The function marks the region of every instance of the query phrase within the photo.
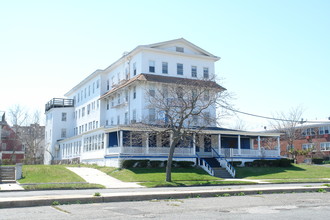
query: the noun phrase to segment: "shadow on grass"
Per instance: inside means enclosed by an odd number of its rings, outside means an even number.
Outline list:
[[[142,174],[159,173],[164,173],[166,172],[166,168],[129,168],[126,170],[129,170],[134,173],[137,174]],[[199,168],[172,168],[172,173],[192,173],[201,174],[205,174],[207,173],[203,170]]]
[[[293,165],[289,167],[242,167],[236,168],[236,178],[240,178],[255,177],[267,175],[272,174],[282,173],[290,171],[306,171],[306,169]]]

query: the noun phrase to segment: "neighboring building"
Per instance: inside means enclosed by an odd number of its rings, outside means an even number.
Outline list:
[[[44,162],[45,144],[45,126],[42,126],[37,123],[33,124],[28,125],[30,126],[13,126],[13,128],[16,132],[20,139],[23,145],[23,149],[25,150],[25,159],[24,163],[27,164],[43,164]]]
[[[304,123],[298,127],[296,127],[297,138],[293,142],[293,146],[289,146],[287,142],[284,138],[281,138],[281,155],[287,157],[291,157],[289,151],[290,149],[301,150],[305,150],[310,149],[311,151],[308,157],[304,156],[297,156],[297,162],[300,163],[306,161],[306,159],[317,158],[323,158],[329,160],[330,152],[330,121],[316,121],[312,123]]]
[[[102,165],[118,167],[121,160],[130,159],[139,159],[166,160],[169,148],[168,144],[171,140],[171,136],[165,137],[165,141],[158,135],[143,127],[138,127],[140,143],[132,143],[133,132],[137,130],[136,124],[152,124],[162,121],[166,124],[166,114],[158,112],[156,108],[151,108],[146,101],[148,99],[147,94],[152,95],[155,90],[164,90],[173,84],[185,86],[196,82],[210,79],[209,88],[224,89],[213,80],[215,75],[214,63],[221,59],[182,38],[169,41],[148,45],[139,46],[124,55],[104,70],[97,70],[82,81],[65,94],[65,98],[54,98],[47,103],[45,108],[46,116],[45,142],[46,146],[45,163],[49,165],[52,161],[75,160],[86,163],[95,163]],[[225,158],[233,160],[250,161],[261,158],[272,159],[279,159],[279,149],[277,144],[271,149],[265,149],[262,142],[263,138],[277,138],[276,143],[279,143],[279,134],[237,131],[216,127],[216,122],[212,120],[198,137],[193,137],[195,141],[181,144],[175,149],[174,160],[196,161],[198,157],[210,157]],[[216,109],[213,105],[204,110],[205,115],[216,117]],[[195,125],[205,125],[205,121],[195,121]],[[256,149],[252,146],[255,139],[258,143]],[[209,96],[204,96],[205,100]]]
[[[0,155],[1,163],[4,164],[12,164],[19,163],[23,162],[24,158],[24,151],[22,143],[21,143],[19,138],[15,132],[8,124],[5,119],[5,114],[3,113],[2,112],[0,124],[1,125],[0,134]]]

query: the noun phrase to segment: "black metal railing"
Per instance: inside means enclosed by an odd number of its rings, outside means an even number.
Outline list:
[[[51,99],[47,104],[46,102],[45,108],[46,113],[49,110],[53,108],[70,107],[74,107],[74,100],[72,99],[55,98]]]

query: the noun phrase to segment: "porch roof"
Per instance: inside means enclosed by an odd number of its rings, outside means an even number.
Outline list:
[[[167,76],[163,76],[151,74],[142,73],[128,80],[123,81],[123,82],[101,96],[100,99],[104,98],[125,87],[135,82],[140,81],[144,81],[162,83],[173,84],[191,86],[206,87],[214,89],[222,90],[226,90],[226,89],[215,82],[216,81],[208,80],[192,79],[186,78]]]
[[[225,135],[230,135],[237,136],[239,135],[247,137],[258,137],[258,136],[266,138],[267,137],[279,137],[281,133],[273,133],[246,131],[230,129],[218,127],[209,127],[201,129],[199,128],[192,129],[188,129],[192,132],[196,131],[196,130],[200,129],[199,132],[205,134],[211,134],[218,135],[216,134]],[[165,128],[152,126],[143,124],[136,124],[132,126],[117,126],[109,127],[105,129],[105,132],[114,132],[122,130],[128,131],[155,132],[159,131],[160,132],[165,130]]]

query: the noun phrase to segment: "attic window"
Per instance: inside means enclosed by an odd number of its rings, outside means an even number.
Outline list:
[[[184,48],[182,47],[176,47],[176,52],[182,52],[183,53],[184,52]]]

